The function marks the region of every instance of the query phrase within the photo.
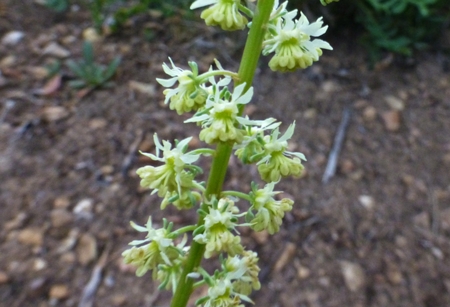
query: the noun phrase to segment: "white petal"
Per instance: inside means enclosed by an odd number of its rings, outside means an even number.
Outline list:
[[[244,95],[240,97],[236,100],[236,103],[243,104],[247,104],[252,99],[253,95],[253,87],[250,87]]]
[[[297,157],[302,160],[307,161],[307,160],[304,154],[302,153],[296,152],[292,152],[286,151],[287,154]]]
[[[158,83],[165,87],[169,87],[173,86],[176,82],[178,78],[176,77],[170,79],[166,79],[156,78],[156,79]]]
[[[191,6],[190,7],[191,10],[193,10],[197,8],[213,4],[218,2],[218,0],[198,0],[194,2],[193,2]]]
[[[140,150],[140,153],[145,156],[150,158],[151,159],[155,161],[162,161],[162,159],[150,153],[141,152]]]
[[[333,50],[332,46],[327,42],[320,39],[316,39],[311,42],[315,45],[315,47],[323,49],[332,50]]]
[[[128,244],[130,245],[134,245],[132,246],[140,245],[142,244],[151,241],[148,239],[144,239],[146,240],[133,240],[133,241]]]
[[[295,120],[294,123],[291,124],[285,133],[282,137],[278,139],[278,142],[282,142],[286,141],[291,138],[294,132],[295,126]]]
[[[194,122],[198,122],[207,120],[210,116],[208,114],[204,114],[204,115],[197,116],[193,116],[193,117],[184,121],[185,123]]]
[[[133,228],[138,231],[141,232],[146,232],[149,230],[146,227],[140,226],[135,223],[131,221],[130,223],[132,227]]]
[[[192,139],[192,137],[189,137],[184,139],[178,143],[177,148],[181,149],[180,150],[184,148]]]

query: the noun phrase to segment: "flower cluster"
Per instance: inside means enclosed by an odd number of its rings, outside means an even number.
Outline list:
[[[178,268],[183,260],[188,249],[185,246],[186,240],[184,240],[177,245],[174,242],[175,234],[171,232],[172,225],[165,220],[163,228],[157,229],[153,228],[151,216],[144,228],[131,222],[131,226],[136,230],[140,232],[147,232],[146,238],[143,240],[135,240],[130,243],[133,247],[123,252],[122,255],[126,264],[131,264],[137,267],[136,276],[143,276],[148,270],[153,270],[153,278],[162,281],[164,281],[167,286],[169,281],[165,281],[166,277],[162,274],[158,275],[158,271],[155,269],[162,265],[166,268],[178,272]],[[178,276],[171,275],[175,278]]]
[[[276,53],[269,62],[269,66],[272,70],[285,72],[288,71],[293,71],[300,68],[301,69],[311,66],[314,61],[317,61],[322,54],[322,49],[332,50],[332,47],[326,42],[320,39],[311,40],[311,37],[315,37],[320,36],[325,33],[328,27],[322,27],[322,17],[310,24],[306,16],[302,12],[299,20],[294,19],[297,14],[296,9],[277,19],[277,23],[269,29],[269,37],[264,42],[263,54],[266,55],[273,52]]]
[[[332,50],[330,44],[320,39],[310,39],[314,37],[322,36],[326,31],[328,27],[323,25],[322,18],[317,19],[317,21],[310,23],[305,15],[301,12],[300,18],[297,20],[297,10],[287,11],[287,1],[281,4],[276,0],[268,24],[268,30],[265,35],[265,39],[263,43],[263,54],[267,55],[273,52],[274,54],[268,65],[272,70],[284,72],[307,68],[322,55],[322,49]],[[192,9],[208,6],[201,14],[201,18],[204,19],[207,25],[218,26],[225,30],[233,30],[242,29],[246,26],[248,22],[241,12],[247,12],[250,10],[242,5],[240,0],[196,0],[191,6]],[[321,0],[321,4],[325,5],[340,0]],[[249,27],[253,24],[249,22]]]
[[[198,71],[198,65],[194,62],[189,62],[190,70],[184,70],[175,66],[171,59],[169,57],[172,67],[171,69],[167,64],[163,64],[163,71],[170,76],[170,79],[163,79],[157,78],[158,83],[165,87],[172,87],[176,82],[180,83],[178,87],[174,89],[166,89],[164,92],[166,105],[170,100],[170,110],[176,110],[178,114],[180,114],[201,108],[206,103],[207,91],[202,85],[202,78],[199,78]]]
[[[252,205],[246,218],[250,220],[251,227],[256,231],[267,230],[269,234],[273,234],[279,231],[280,225],[282,224],[282,220],[286,212],[291,211],[293,206],[293,200],[285,198],[280,201],[276,201],[273,197],[281,192],[274,192],[275,183],[273,182],[268,184],[262,189],[258,189],[256,184],[252,183],[252,191],[250,195]],[[251,212],[257,211],[256,216]]]
[[[141,186],[153,189],[153,193],[157,192],[159,196],[164,198],[162,206],[163,208],[169,203],[174,203],[177,208],[190,208],[193,204],[193,200],[199,199],[199,194],[190,190],[197,184],[194,180],[195,175],[201,171],[201,169],[191,164],[199,160],[200,154],[191,153],[186,153],[187,146],[192,137],[183,140],[177,143],[173,149],[171,142],[163,141],[162,145],[155,133],[154,140],[156,148],[156,155],[148,153],[141,153],[155,161],[163,162],[164,164],[158,167],[150,166],[145,166],[138,169],[137,173],[141,178]],[[160,151],[162,151],[162,157],[160,157]]]
[[[227,88],[220,89],[219,87],[214,86],[213,94],[209,95],[205,108],[206,110],[195,115],[190,119],[184,122],[194,122],[201,123],[203,128],[199,135],[200,139],[209,144],[220,142],[230,142],[241,143],[244,137],[244,130],[239,126],[245,122],[243,117],[239,116],[239,106],[247,104],[251,99],[253,95],[253,88],[251,88],[244,93],[245,83],[243,83],[235,88],[231,96],[231,98]]]
[[[241,0],[198,0],[194,1],[190,8],[195,9],[201,7],[212,5],[201,13],[201,18],[205,20],[205,23],[209,26],[220,26],[224,30],[232,31],[236,30],[240,30],[244,29],[248,22],[245,16],[242,15],[239,10]]]
[[[258,274],[261,269],[257,266],[258,258],[255,252],[248,251],[239,256],[228,257],[227,259],[221,259],[222,266],[222,271],[216,271],[214,275],[210,276],[206,271],[200,270],[202,276],[209,287],[207,295],[196,302],[196,305],[203,304],[204,307],[235,306],[245,306],[240,303],[244,301],[252,303],[251,299],[248,296],[252,290],[259,290],[261,285],[258,278]]]
[[[238,214],[239,210],[231,199],[225,198],[218,200],[213,200],[212,204],[209,209],[204,218],[205,224],[195,232],[201,232],[194,237],[194,241],[202,244],[206,244],[205,258],[209,258],[217,252],[226,252],[230,255],[242,254],[243,248],[241,244],[241,238],[232,233],[238,225],[236,222],[237,218],[244,214]]]
[[[280,123],[276,123],[274,119],[270,118],[265,121],[256,122],[260,125],[249,128],[243,144],[236,146],[236,155],[245,163],[257,163],[259,172],[262,179],[267,182],[278,182],[282,177],[291,176],[300,176],[304,168],[300,160],[306,161],[305,155],[301,153],[288,151],[288,140],[292,137],[295,127],[295,123],[291,124],[283,136],[279,137],[280,133],[278,127]],[[271,130],[270,134],[264,136],[264,130]]]

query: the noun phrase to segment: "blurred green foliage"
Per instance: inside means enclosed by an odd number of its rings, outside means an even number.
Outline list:
[[[46,0],[45,3],[45,5],[55,11],[60,12],[66,11],[69,7],[69,0]]]
[[[103,86],[108,86],[112,85],[109,81],[115,73],[120,63],[121,59],[117,57],[107,66],[101,65],[94,62],[94,53],[92,43],[86,41],[83,46],[83,59],[77,62],[70,60],[67,61],[67,65],[71,71],[75,74],[78,79],[70,81],[69,85],[74,88],[95,88]]]
[[[292,0],[291,7],[308,10],[317,16],[324,15],[327,23],[333,22],[334,26],[329,30],[336,32],[345,28],[358,31],[362,29],[361,41],[368,49],[372,61],[379,59],[383,51],[388,51],[405,56],[411,56],[414,51],[432,45],[438,38],[443,29],[450,21],[450,0],[342,0],[336,3],[331,3],[325,7],[321,5],[319,0]]]
[[[129,19],[137,15],[149,13],[150,10],[158,11],[162,16],[166,17],[171,16],[177,12],[186,11],[189,7],[191,1],[181,0],[46,0],[46,6],[58,12],[63,12],[67,10],[71,4],[76,4],[88,8],[91,13],[93,23],[96,29],[100,32],[104,26],[108,27],[114,32],[118,31]]]
[[[301,9],[305,6],[318,15],[323,15],[324,11],[335,19],[336,26],[345,25],[355,27],[355,23],[361,25],[364,30],[362,41],[367,47],[373,60],[379,58],[382,51],[387,50],[401,55],[410,56],[414,50],[423,48],[437,39],[445,21],[450,21],[450,0],[345,0],[323,7],[319,0],[290,0],[291,8],[296,7]],[[192,1],[182,0],[47,0],[47,6],[57,11],[66,11],[71,3],[87,6],[91,13],[94,25],[100,32],[106,24],[113,32],[118,30],[132,17],[141,14],[146,14],[153,10],[165,17],[181,12],[187,12]],[[145,37],[153,37],[152,33],[145,33]]]
[[[446,0],[360,0],[354,2],[357,8],[356,21],[364,26],[366,32],[363,36],[363,43],[368,47],[373,59],[378,58],[381,50],[386,50],[406,56],[411,56],[414,50],[421,49],[432,43],[436,40],[443,29],[445,21],[450,19],[450,1]]]

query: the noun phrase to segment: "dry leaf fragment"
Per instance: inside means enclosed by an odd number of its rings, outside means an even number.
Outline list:
[[[58,74],[53,77],[46,82],[44,86],[40,89],[35,90],[34,93],[36,95],[48,96],[53,94],[56,93],[61,86],[62,82],[62,76]]]

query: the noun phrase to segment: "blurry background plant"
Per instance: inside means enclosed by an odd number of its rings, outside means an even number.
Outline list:
[[[69,86],[76,88],[93,88],[111,85],[108,81],[112,78],[116,71],[121,60],[117,57],[107,66],[102,65],[94,62],[94,53],[92,43],[86,41],[83,46],[83,59],[77,62],[70,60],[67,61],[67,65],[71,71],[79,78],[69,82]]]
[[[164,17],[171,16],[176,13],[188,13],[189,4],[193,1],[179,0],[46,0],[45,5],[50,8],[58,12],[63,12],[69,9],[70,4],[76,4],[82,6],[87,7],[91,13],[93,23],[96,29],[100,32],[106,27],[109,31],[116,32],[131,18],[137,15],[143,14],[147,14],[152,11],[158,11],[156,12]]]
[[[66,11],[69,7],[69,0],[45,0],[45,5],[50,8],[58,12],[62,12]]]
[[[361,31],[360,42],[366,46],[372,61],[378,60],[384,50],[405,56],[411,56],[415,50],[419,50],[432,45],[438,40],[439,36],[448,25],[450,20],[450,1],[446,0],[357,0],[351,1],[341,0],[345,5],[321,7],[309,0],[298,0],[293,2],[295,6],[308,6],[313,13],[320,10],[322,15],[331,23],[335,23],[334,31],[338,31],[345,27],[349,29],[358,29],[354,23],[361,25]]]
[[[318,0],[295,0],[290,2],[290,6],[299,8],[316,16],[324,15],[327,23],[335,23],[334,30],[338,31],[344,27],[354,29],[356,23],[362,26],[361,41],[367,48],[372,61],[375,61],[381,57],[383,50],[406,56],[411,56],[415,50],[422,49],[433,44],[438,38],[443,29],[448,26],[450,19],[450,0],[355,0],[351,1],[341,0],[345,5],[323,7]],[[107,28],[114,32],[118,31],[125,23],[135,16],[152,12],[167,17],[176,14],[187,14],[189,5],[193,1],[179,0],[46,0],[47,6],[58,11],[68,10],[70,4],[87,5],[91,13],[94,25],[98,31]]]
[[[414,50],[422,49],[434,43],[443,29],[450,16],[450,1],[445,0],[360,0],[355,2],[358,9],[357,22],[363,25],[367,32],[362,36],[362,41],[368,48],[373,59],[379,58],[382,49],[407,56],[411,56]]]

